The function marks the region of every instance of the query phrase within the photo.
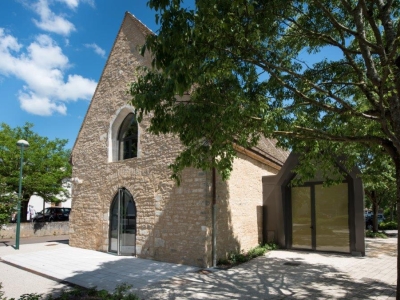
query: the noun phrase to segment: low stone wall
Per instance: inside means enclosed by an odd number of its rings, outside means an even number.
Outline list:
[[[63,222],[43,222],[25,223],[21,223],[20,230],[20,237],[31,237],[46,236],[61,235],[65,235],[69,234],[69,224],[68,220]],[[6,225],[1,226],[0,233],[0,238],[15,238],[16,232],[16,223],[11,223]]]

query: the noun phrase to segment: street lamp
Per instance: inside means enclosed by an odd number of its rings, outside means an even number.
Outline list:
[[[24,149],[29,147],[29,143],[27,141],[23,140],[19,140],[17,143],[18,148],[21,150],[20,161],[20,165],[19,186],[19,190],[17,208],[17,221],[16,236],[16,240],[15,249],[19,250],[20,234],[20,229],[21,203],[22,183],[22,178],[23,158],[23,153]]]

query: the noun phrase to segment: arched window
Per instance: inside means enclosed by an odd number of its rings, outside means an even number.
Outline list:
[[[135,117],[134,113],[129,113],[123,121],[119,130],[118,139],[119,148],[118,155],[118,159],[121,160],[137,157],[138,143],[138,124]]]

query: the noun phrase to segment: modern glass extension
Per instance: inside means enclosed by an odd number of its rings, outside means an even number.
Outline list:
[[[109,241],[109,251],[117,254],[118,255],[136,255],[136,206],[133,198],[129,191],[124,188],[118,189],[118,191],[112,202],[110,209]]]
[[[312,184],[300,187],[291,187],[291,233],[292,237],[291,242],[291,247],[295,249],[303,249],[325,251],[343,252],[350,253],[349,207],[349,202],[348,183],[343,183],[329,187],[325,187],[321,184]]]

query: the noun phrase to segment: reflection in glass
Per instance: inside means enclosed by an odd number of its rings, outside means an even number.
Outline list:
[[[136,255],[136,208],[131,194],[125,189],[120,189],[115,197],[111,206],[110,215],[110,228],[109,247],[109,251],[117,253],[120,255]]]
[[[311,200],[310,187],[292,187],[291,190],[292,224],[292,248],[312,249],[312,232],[311,227],[312,223],[311,214]]]
[[[341,184],[329,187],[324,187],[321,185],[315,185],[316,225],[316,249],[327,251],[350,252],[350,243],[348,219],[348,186],[346,182]]]
[[[135,157],[137,157],[138,135],[138,124],[134,114],[130,112],[121,125],[118,137],[119,143],[119,160],[123,160]]]
[[[126,190],[123,191],[125,192],[123,195],[120,207],[121,211],[120,214],[121,218],[120,231],[120,255],[130,255],[135,254],[135,246],[136,224],[136,209],[133,200],[132,195],[128,194]]]
[[[112,252],[118,252],[118,193],[117,195],[113,201],[110,213],[110,226],[109,251]]]

